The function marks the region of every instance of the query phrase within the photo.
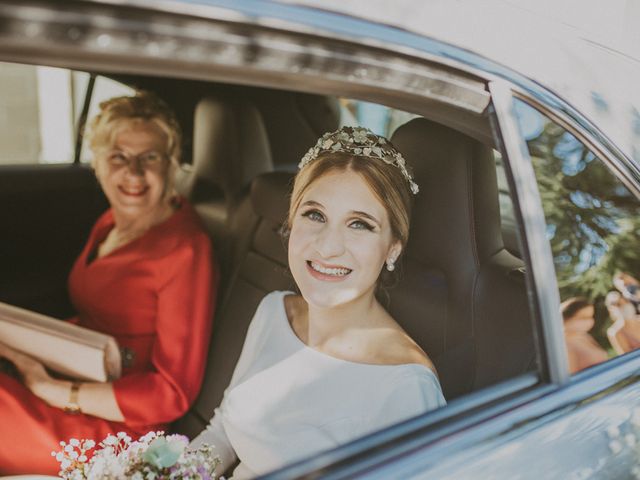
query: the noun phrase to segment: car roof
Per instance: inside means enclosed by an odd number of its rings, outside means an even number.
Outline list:
[[[442,56],[468,65],[474,61],[460,55],[469,52],[492,63],[479,65],[495,76],[506,76],[513,72],[539,84],[578,111],[614,143],[625,156],[640,166],[640,35],[636,25],[640,15],[640,3],[623,0],[604,2],[597,0],[584,0],[558,3],[554,0],[527,1],[523,0],[459,0],[455,2],[447,0],[298,0],[256,0],[240,2],[233,0],[165,0],[151,3],[147,0],[130,0],[127,4],[206,17],[222,14],[228,19],[297,30],[306,26],[310,30],[360,42],[376,44],[378,30],[363,23],[355,30],[352,24],[341,23],[336,15],[367,21],[372,26],[386,26],[398,29],[398,52],[405,43],[407,53],[416,49],[404,34],[408,33],[439,41],[457,48],[458,59],[450,50]],[[93,3],[119,5],[122,0],[84,0]],[[380,45],[386,45],[387,38],[379,41]]]
[[[637,23],[640,18],[640,4],[623,0],[604,2],[593,0],[575,2],[504,0],[461,0],[454,2],[446,0],[400,0],[392,2],[385,0],[278,0],[283,3],[310,6],[400,28],[462,48],[505,66],[539,83],[566,101],[590,120],[623,151],[626,156],[640,163],[640,37]]]

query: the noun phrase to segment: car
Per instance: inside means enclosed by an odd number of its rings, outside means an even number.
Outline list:
[[[265,292],[291,287],[279,228],[286,213],[288,184],[300,158],[321,134],[343,125],[362,125],[389,137],[411,164],[421,189],[414,206],[411,235],[398,285],[387,286],[382,294],[389,310],[435,362],[448,405],[262,476],[266,479],[639,478],[640,420],[640,352],[617,353],[605,333],[613,321],[604,301],[618,271],[640,277],[640,55],[631,28],[640,13],[634,6],[588,4],[583,12],[556,11],[504,1],[471,2],[291,1],[166,0],[159,2],[8,0],[0,4],[0,145],[0,300],[60,317],[71,314],[65,288],[68,270],[106,202],[94,180],[82,134],[85,123],[103,99],[139,88],[155,92],[174,108],[185,131],[185,162],[178,174],[178,189],[194,204],[211,236],[220,260],[221,287],[205,381],[195,405],[172,429],[192,437],[203,429],[223,395],[254,309]],[[570,372],[560,302],[583,296],[596,307],[592,334],[609,359],[576,372]]]

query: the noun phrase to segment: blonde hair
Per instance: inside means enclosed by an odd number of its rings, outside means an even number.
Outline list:
[[[287,221],[287,230],[291,230],[294,217],[306,192],[315,181],[327,174],[337,171],[352,171],[360,175],[384,207],[387,212],[393,238],[401,243],[403,251],[408,241],[411,215],[412,197],[407,180],[396,166],[388,164],[377,158],[363,157],[343,152],[323,153],[303,167],[295,177]]]
[[[100,111],[90,122],[87,134],[89,145],[94,155],[93,163],[94,167],[98,153],[113,146],[117,134],[124,128],[133,124],[147,123],[157,127],[165,135],[166,145],[166,154],[170,161],[170,167],[167,172],[167,190],[173,192],[174,174],[181,161],[181,150],[182,136],[181,129],[173,111],[166,103],[154,94],[144,91],[139,91],[133,96],[127,96],[115,97],[100,103]]]

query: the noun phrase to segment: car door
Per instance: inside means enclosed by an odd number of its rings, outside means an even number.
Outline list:
[[[517,379],[449,403],[448,412],[440,411],[397,427],[394,437],[373,436],[352,445],[350,455],[334,459],[333,466],[317,471],[324,478],[371,478],[444,479],[511,478],[526,479],[555,478],[639,478],[640,390],[637,374],[640,363],[640,353],[636,350],[620,355],[609,342],[605,331],[615,320],[605,306],[605,296],[616,288],[612,277],[621,270],[638,275],[638,221],[640,210],[639,187],[633,163],[613,154],[606,144],[596,141],[588,129],[545,106],[507,83],[500,81],[490,84],[498,141],[507,167],[514,204],[502,212],[517,212],[506,224],[516,224],[524,244],[529,285],[534,294],[543,348],[541,355],[541,382],[532,388],[510,391]],[[576,295],[584,296],[594,305],[595,324],[588,334],[607,352],[608,359],[571,373],[567,361],[567,329],[563,327],[561,303]],[[267,478],[287,478],[287,473],[304,472],[302,464],[272,475]]]

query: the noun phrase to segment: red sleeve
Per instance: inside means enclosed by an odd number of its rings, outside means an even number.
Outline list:
[[[210,240],[206,235],[202,234],[190,238],[191,243],[181,246],[158,262],[158,274],[162,281],[158,291],[158,306],[156,336],[151,359],[156,371],[128,374],[113,383],[116,399],[128,425],[148,425],[171,422],[185,413],[196,398],[202,383],[210,338],[211,322],[218,277],[212,271]]]

